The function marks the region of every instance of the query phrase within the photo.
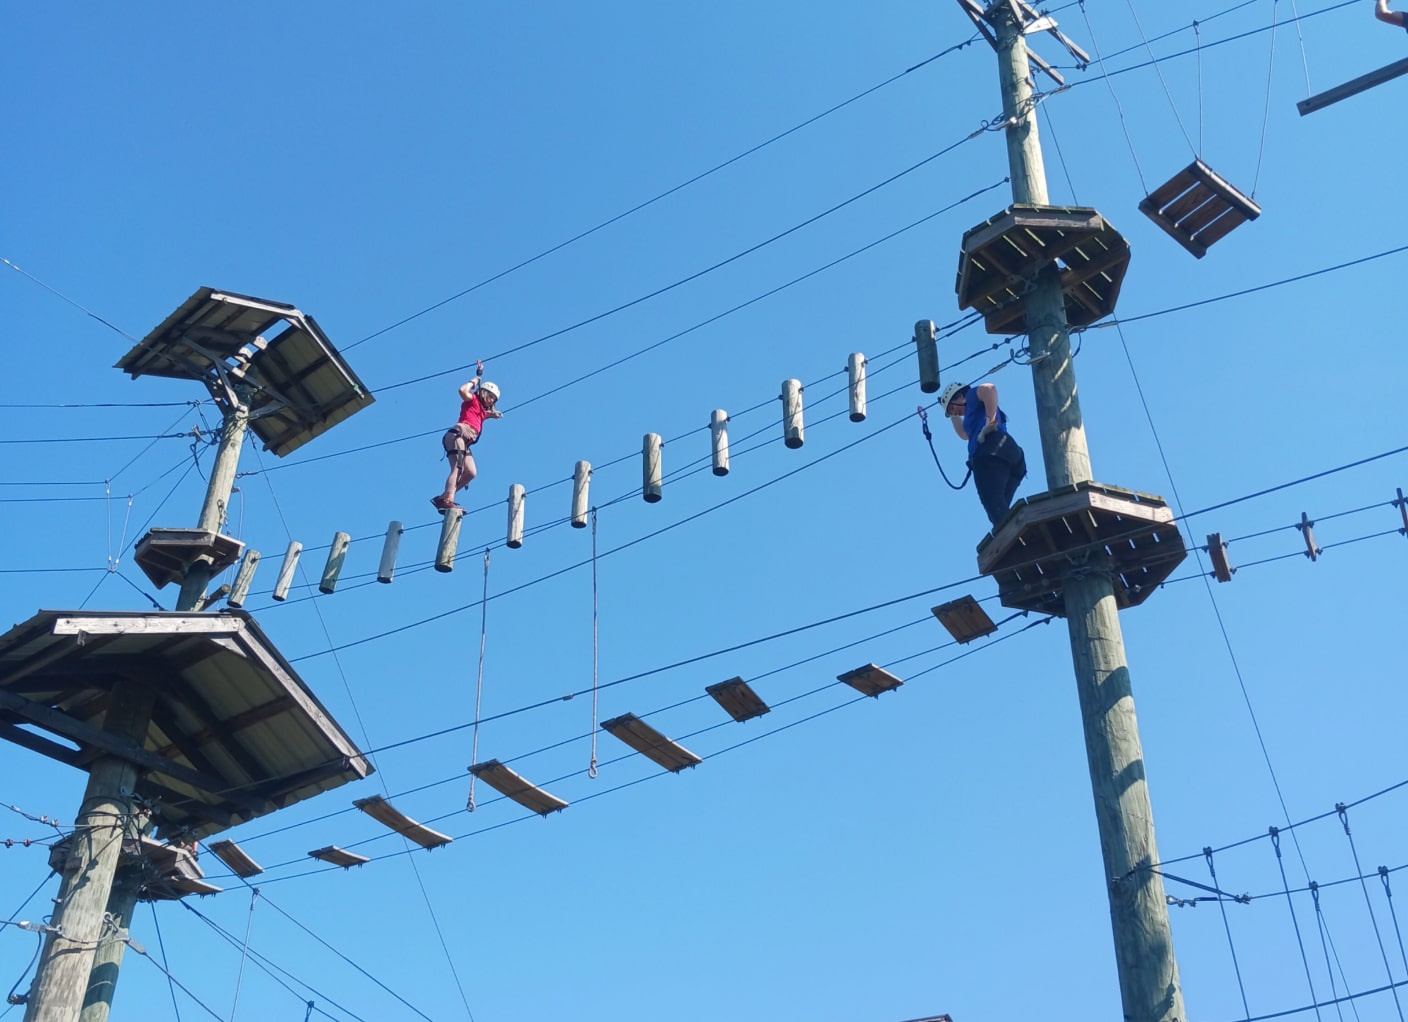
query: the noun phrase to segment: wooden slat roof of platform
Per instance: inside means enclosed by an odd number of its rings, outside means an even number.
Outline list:
[[[115,364],[133,377],[153,375],[202,381],[216,394],[219,371],[253,386],[250,428],[277,456],[284,456],[372,403],[374,398],[315,321],[292,305],[202,287]]]
[[[0,737],[84,770],[99,755],[119,755],[140,767],[136,794],[154,804],[159,835],[186,833],[200,838],[370,775],[373,768],[246,611],[224,611],[217,614],[90,611],[42,611],[0,637]],[[125,742],[101,730],[110,692],[118,679],[135,678],[156,688],[156,703],[143,746]]]

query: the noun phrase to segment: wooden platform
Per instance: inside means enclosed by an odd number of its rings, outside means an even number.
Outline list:
[[[222,534],[196,529],[175,529],[153,528],[137,544],[133,556],[138,565],[157,588],[162,588],[172,582],[179,583],[183,581],[186,573],[199,557],[207,554],[213,559],[212,575],[237,562],[245,545],[238,540]]]
[[[736,721],[743,722],[760,716],[770,712],[770,708],[740,676],[726,681],[707,686],[705,691]]]
[[[1201,259],[1211,245],[1225,237],[1238,226],[1259,217],[1261,208],[1201,161],[1197,160],[1140,202],[1139,209],[1194,256]]]
[[[960,310],[970,308],[984,315],[986,331],[991,334],[1016,334],[1027,332],[1026,296],[1043,270],[1054,264],[1059,270],[1069,326],[1086,326],[1113,313],[1130,257],[1129,243],[1095,210],[1087,207],[1062,207],[1015,204],[964,234],[956,287]]]
[[[1064,617],[1064,579],[1071,570],[1110,572],[1118,605],[1121,609],[1143,603],[1188,554],[1170,510],[1161,497],[1086,481],[1063,490],[1020,500],[977,549],[979,571],[996,579],[1002,605]]]
[[[603,722],[600,727],[669,772],[677,773],[687,767],[693,767],[703,761],[701,757],[668,738],[633,714],[627,713]]]
[[[123,841],[117,868],[117,879],[121,882],[135,882],[139,885],[138,901],[178,900],[190,894],[207,895],[221,893],[222,889],[205,881],[203,872],[198,864],[195,847],[161,842],[145,837],[126,837]],[[57,873],[66,873],[70,868],[70,852],[73,835],[68,835],[50,848],[49,865]]]
[[[567,808],[569,803],[532,784],[520,775],[496,759],[470,766],[469,771],[477,778],[483,781],[502,794],[535,813],[544,816]]]

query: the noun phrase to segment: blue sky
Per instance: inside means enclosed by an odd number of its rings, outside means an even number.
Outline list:
[[[708,5],[241,5],[235,9],[5,6],[6,202],[0,268],[5,371],[0,393],[0,600],[13,623],[44,609],[173,607],[130,560],[143,526],[194,524],[212,455],[194,465],[189,438],[140,439],[213,423],[212,407],[105,407],[201,400],[198,385],[123,375],[112,363],[202,284],[291,303],[315,315],[378,401],[286,460],[247,447],[229,529],[266,556],[247,607],[345,729],[376,756],[378,774],[230,833],[265,867],[257,900],[211,856],[201,861],[224,893],[188,906],[237,937],[233,946],[180,904],[143,908],[133,935],[216,1015],[265,1018],[394,1019],[838,1019],[1113,1017],[1120,1000],[1065,628],[1017,619],[975,648],[952,648],[928,607],[969,591],[1001,619],[989,580],[890,603],[971,578],[985,522],[974,494],[945,488],[919,432],[912,322],[961,320],[952,287],[962,232],[1007,205],[1002,136],[977,130],[999,113],[993,54],[981,39],[563,249],[380,335],[366,339],[972,37],[956,3],[749,4]],[[1113,326],[1085,332],[1076,363],[1096,478],[1201,510],[1402,446],[1401,253],[1184,311],[1166,311],[1387,252],[1401,246],[1399,82],[1301,119],[1297,99],[1403,56],[1404,33],[1373,21],[1370,4],[1255,3],[1095,4],[1058,11],[1063,31],[1107,60],[1115,95],[1092,66],[1040,108],[1052,201],[1093,205],[1130,239],[1134,255]],[[1408,979],[1381,882],[1330,884],[1408,860],[1403,790],[1349,807],[1353,848],[1333,810],[1403,782],[1402,593],[1394,489],[1408,482],[1401,454],[1187,519],[1185,540],[1232,536],[1233,583],[1204,585],[1191,557],[1147,604],[1122,615],[1162,855],[1176,876],[1209,884],[1201,849],[1262,837],[1216,856],[1218,886],[1254,900],[1171,909],[1189,1017],[1216,1022],[1304,1007],[1313,1000],[1267,827],[1330,813],[1282,840],[1288,887],[1320,882],[1324,945],[1308,893],[1291,896],[1318,1000]],[[559,523],[503,548],[507,488],[526,485],[529,529],[566,518],[574,462],[596,465],[599,682],[651,674],[600,690],[598,720],[633,711],[705,758],[697,769],[668,777],[603,733],[591,779],[592,699],[593,657],[591,534]],[[502,388],[505,418],[486,427],[455,572],[433,573],[440,441],[475,357]],[[1139,198],[1201,154],[1264,209],[1197,262],[1137,212]],[[574,804],[544,822],[478,787],[478,809],[465,813],[472,730],[409,741],[474,719],[485,548],[491,546],[482,714],[547,705],[483,724],[477,747]],[[8,744],[0,748],[0,804],[71,822],[84,777]],[[50,897],[44,848],[0,848],[0,919],[38,918]],[[271,601],[276,559],[295,538],[313,587],[335,531],[355,537],[339,593]],[[374,792],[458,840],[413,856],[350,803]],[[115,1017],[177,1018],[165,976],[129,954]],[[960,141],[955,150],[717,271],[510,355],[492,357],[657,291],[782,233]],[[991,377],[1033,466],[1040,463],[1029,372],[1009,365]],[[967,381],[1011,350],[972,326],[941,341],[941,362]],[[702,688],[739,674],[777,708],[759,721],[728,723]],[[909,680],[899,692],[856,704],[835,676],[872,661]],[[696,472],[713,408],[732,412],[733,472]],[[784,449],[776,395],[789,377],[806,383],[806,446]],[[666,436],[664,500],[640,501],[638,447],[645,432]],[[842,370],[851,351],[871,356],[869,419],[847,422]],[[367,585],[389,520],[407,524],[395,584]],[[35,938],[1,927],[0,981],[21,977]],[[324,844],[352,846],[375,861],[345,873],[306,858]],[[946,208],[939,216],[736,312],[713,318]],[[238,953],[248,923],[251,948],[294,976],[287,991]],[[6,811],[0,838],[52,838],[50,829]],[[1358,1020],[1398,1018],[1388,993],[1356,1001]],[[962,449],[935,416],[937,453],[952,476]],[[1299,558],[1301,512],[1316,520],[1321,559]],[[840,620],[667,670],[655,669],[832,618]],[[570,381],[712,319],[581,384]],[[1038,53],[1069,66],[1054,39],[1037,38]],[[181,1019],[209,1013],[177,989]],[[1180,899],[1207,892],[1169,880]]]

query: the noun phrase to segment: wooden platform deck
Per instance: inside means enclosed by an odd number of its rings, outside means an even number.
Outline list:
[[[1092,208],[1015,204],[964,234],[956,287],[959,309],[972,309],[984,315],[986,331],[991,334],[1022,334],[1028,329],[1026,299],[1040,274],[1054,265],[1059,272],[1069,326],[1086,326],[1113,313],[1130,257],[1129,243]]]
[[[1201,259],[1211,245],[1225,237],[1238,226],[1260,217],[1260,207],[1201,161],[1196,160],[1140,202],[1139,209],[1194,256]]]
[[[1093,482],[1084,482],[1060,491],[1040,494],[1019,501],[977,549],[979,570],[997,580],[1002,605],[1064,617],[1064,580],[1071,571],[1106,571],[1112,576],[1117,604],[1122,609],[1143,603],[1187,556],[1186,547],[1168,507],[1161,497]]]

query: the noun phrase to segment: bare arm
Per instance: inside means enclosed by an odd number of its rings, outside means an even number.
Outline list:
[[[1408,27],[1408,17],[1404,13],[1391,11],[1388,5],[1388,0],[1377,0],[1375,12],[1375,17],[1383,22],[1400,27]]]
[[[998,396],[995,386],[990,383],[983,383],[974,388],[974,392],[983,405],[988,423],[996,424],[998,416]]]
[[[471,380],[462,385],[459,389],[458,393],[462,401],[468,401],[477,389],[480,382],[480,377],[476,376]]]
[[[957,417],[953,417],[948,420],[952,425],[955,432],[959,438],[966,441],[968,438],[962,424],[961,418]]]

